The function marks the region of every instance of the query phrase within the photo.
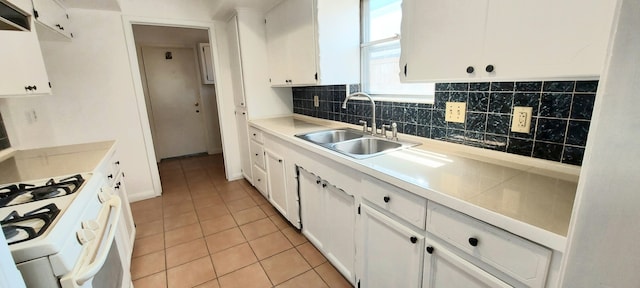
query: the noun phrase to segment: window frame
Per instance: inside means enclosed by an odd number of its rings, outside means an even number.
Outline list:
[[[369,93],[369,81],[367,80],[369,77],[369,54],[366,50],[374,46],[387,43],[391,43],[397,41],[400,46],[401,34],[396,34],[393,36],[373,41],[369,41],[369,36],[370,20],[368,16],[369,12],[369,2],[373,0],[361,0],[361,15],[360,52],[361,58],[360,62],[361,76],[361,90],[371,95],[372,98],[377,101],[415,103],[420,103],[433,104],[435,96],[435,87],[431,88],[431,91],[424,94],[414,95],[398,93],[396,94],[375,94]],[[400,81],[403,84],[417,84],[415,83],[408,83]],[[435,86],[435,83],[422,83],[425,84],[430,84]],[[400,68],[400,63],[398,63],[398,67]]]

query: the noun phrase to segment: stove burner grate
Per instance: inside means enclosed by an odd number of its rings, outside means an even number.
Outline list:
[[[53,203],[47,205],[26,213],[22,217],[15,211],[13,211],[0,222],[4,233],[7,239],[7,243],[10,245],[33,239],[43,234],[60,212],[60,209]],[[36,228],[23,225],[30,220],[39,220],[43,222],[43,224],[37,231]],[[24,231],[28,235],[26,238],[13,241],[9,238],[16,236],[20,231]]]
[[[57,183],[52,179],[48,180],[44,185],[40,186],[29,184],[20,183],[0,188],[0,207],[4,207],[19,204],[68,195],[76,192],[85,181],[81,175],[78,174],[67,178],[61,179]],[[16,203],[12,203],[17,197],[26,196],[27,201]]]

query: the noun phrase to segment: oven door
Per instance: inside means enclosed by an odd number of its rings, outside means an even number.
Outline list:
[[[82,253],[80,258],[72,271],[60,278],[60,283],[63,288],[118,288],[129,287],[130,279],[130,272],[126,263],[122,256],[122,244],[119,245],[120,240],[116,237],[122,204],[119,197],[105,194],[102,194],[103,200],[103,206],[97,222],[105,224],[99,226],[101,229],[92,230],[91,228],[82,230],[78,236],[82,243]]]

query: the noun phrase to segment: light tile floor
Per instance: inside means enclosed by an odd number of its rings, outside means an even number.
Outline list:
[[[222,154],[165,160],[159,164],[159,168],[164,196],[132,203],[132,210],[137,231],[131,270],[135,288],[157,287],[240,287],[244,288],[259,287],[352,287],[342,276],[310,242],[273,209],[267,200],[245,180],[229,182],[225,180]]]

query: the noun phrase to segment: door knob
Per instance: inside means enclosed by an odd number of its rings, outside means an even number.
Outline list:
[[[199,105],[198,101],[197,103],[196,101],[195,106],[198,107]]]

